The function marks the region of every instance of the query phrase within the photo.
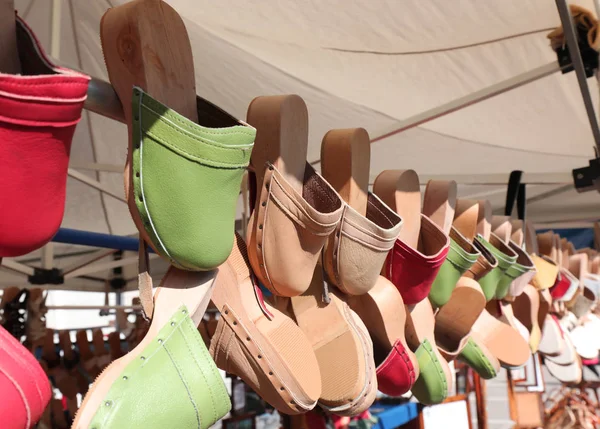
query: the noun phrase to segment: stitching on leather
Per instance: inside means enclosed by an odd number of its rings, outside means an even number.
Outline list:
[[[473,345],[476,352],[489,372],[489,374],[493,376],[494,377],[496,376],[496,372],[483,352],[479,347],[476,342],[471,340],[472,345]]]
[[[181,370],[173,357],[169,351],[165,346],[164,349],[169,357],[176,370],[178,375],[186,390],[188,397],[194,408],[196,414],[197,424],[198,429],[201,429],[201,425],[200,416],[197,404],[194,400],[187,384],[182,375]],[[214,405],[213,407],[213,413],[214,411]],[[188,349],[189,351],[189,346]]]
[[[271,178],[272,176],[272,170],[268,169],[267,170],[262,181],[266,183],[268,180],[269,185],[264,207],[260,203],[257,216],[258,218],[258,225],[255,225],[256,235],[256,245],[259,246],[259,253],[258,251],[260,270],[265,280],[265,285],[271,289],[274,293],[279,293],[270,277],[265,261],[265,250],[266,244],[264,239],[265,231],[267,227],[267,215],[271,200],[272,186]],[[263,225],[263,229],[259,228],[259,225]],[[264,195],[264,189],[262,193]]]
[[[5,371],[0,367],[0,372],[1,372],[10,380],[13,385],[17,390],[18,391],[25,406],[27,419],[27,426],[25,427],[30,427],[32,422],[31,421],[31,412],[28,401],[27,402],[27,397],[21,387],[12,376]]]
[[[205,373],[197,359],[195,353],[193,353],[189,345],[189,341],[185,332],[183,328],[184,325],[180,325],[178,329],[180,331],[187,349],[189,353],[192,357],[197,368],[206,384],[206,388],[210,391],[210,398],[212,406],[212,410],[213,420],[217,420],[217,412],[215,403],[214,398],[216,392],[211,388],[211,384],[208,379]],[[211,367],[213,373],[213,377],[215,376],[213,367]],[[165,350],[170,354],[165,344]],[[202,357],[210,359],[210,356],[204,356]],[[199,347],[202,349],[202,346]],[[197,409],[197,413],[199,413]],[[182,376],[179,377],[182,378]]]
[[[323,223],[319,222],[313,218],[309,212],[298,202],[295,197],[289,193],[281,183],[277,177],[273,173],[271,180],[271,185],[268,187],[271,188],[273,180],[279,185],[279,188],[283,193],[290,201],[293,205],[297,207],[302,213],[304,215],[314,223],[323,228],[329,228],[337,226],[338,221],[330,223]],[[273,198],[277,202],[280,204],[283,204],[281,200],[274,195],[269,188],[269,196]],[[285,211],[289,213],[293,217],[299,221],[297,222],[304,224],[297,216],[292,214],[286,207]],[[313,227],[309,227],[305,226],[305,228],[309,228],[313,230],[317,229]],[[312,210],[317,211],[309,204]],[[301,196],[299,197],[305,201]]]
[[[248,126],[240,125],[233,126],[223,131],[219,131],[213,128],[208,128],[198,124],[190,120],[184,121],[179,117],[167,106],[163,105],[153,98],[149,98],[146,102],[143,107],[150,111],[162,120],[166,118],[179,123],[185,127],[198,128],[199,132],[217,135],[243,135],[253,137],[254,133],[250,130],[247,130]],[[187,134],[192,138],[198,140],[198,137],[194,136],[189,130],[180,127],[175,124],[165,124]],[[170,109],[163,114],[160,114],[152,109],[152,105],[159,108],[164,107]],[[221,147],[212,143],[208,143],[219,147]],[[241,146],[237,146],[238,149]]]
[[[144,141],[143,137],[142,120],[141,110],[143,94],[140,92],[138,106],[139,123],[138,130],[139,147],[138,149],[139,175],[140,173],[139,181],[139,185],[142,196],[142,201],[145,213],[154,234],[160,246],[168,258],[180,265],[179,262],[173,259],[160,238],[152,220],[152,217],[147,206],[147,201],[144,190],[143,181],[143,145]]]
[[[443,369],[437,357],[433,351],[432,347],[428,341],[425,341],[421,344],[429,356],[436,370],[435,372],[438,378],[443,384],[444,394],[443,392],[444,399],[447,395],[447,391],[448,387],[446,378],[443,372]]]
[[[382,253],[386,253],[391,250],[395,242],[395,238],[390,244],[390,246],[385,246],[378,247],[361,239],[354,236],[347,232],[342,229],[341,234],[346,237],[352,241],[357,243],[374,251]],[[377,238],[376,236],[371,238]]]
[[[390,226],[388,229],[388,230],[393,228],[397,226],[398,223],[393,222],[380,208],[371,201],[368,198],[367,203],[367,204],[371,206],[373,208],[378,212],[389,222]]]
[[[245,169],[249,163],[244,162],[240,163],[227,162],[223,161],[215,161],[209,158],[199,156],[191,153],[180,147],[168,142],[148,129],[143,131],[145,135],[149,136],[158,143],[165,146],[174,152],[186,157],[190,160],[212,168],[233,169],[231,170],[240,169]],[[247,149],[239,149],[247,151],[251,150],[251,147]]]
[[[301,408],[304,409],[310,408],[311,404],[306,404],[298,399],[283,381],[270,361],[267,355],[256,342],[241,320],[237,315],[229,306],[225,305],[221,314],[226,324],[232,332],[230,342],[236,341],[242,347],[252,356],[254,361],[263,372],[264,375],[268,380],[275,379],[278,384],[272,383],[273,387],[290,408],[295,409]],[[256,357],[257,353],[261,355],[261,359],[257,361]],[[243,331],[243,335],[238,334],[238,330]],[[238,325],[233,325],[234,320]],[[274,375],[268,375],[271,371]],[[293,405],[289,402],[293,399]],[[284,390],[280,390],[280,385]],[[246,340],[250,337],[250,341]]]
[[[209,367],[212,374],[213,379],[220,383],[221,379],[220,375],[217,370],[216,365],[213,365],[210,355],[204,343],[198,335],[196,335],[196,330],[188,323],[184,325],[186,329],[191,330],[190,334],[192,339],[196,344],[201,351],[203,358],[208,359],[209,363]],[[229,399],[226,393],[224,388],[220,385],[218,385],[222,388],[217,388],[218,392],[222,399],[228,401]],[[212,401],[215,412],[215,419],[219,419],[216,413],[216,404]],[[182,333],[187,343],[188,337],[182,329]],[[194,355],[194,359],[200,369],[200,365]],[[212,393],[215,390],[209,387]],[[206,379],[203,372],[203,376],[207,381],[207,377]],[[212,394],[211,396],[211,401],[212,399]]]

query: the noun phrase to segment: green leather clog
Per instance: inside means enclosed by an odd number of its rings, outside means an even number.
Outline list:
[[[232,124],[223,128],[209,128],[196,124],[157,101],[137,87],[133,89],[132,108],[132,175],[135,203],[146,237],[156,252],[179,268],[189,270],[209,270],[217,267],[226,260],[234,244],[235,214],[242,178],[249,161],[256,134],[255,129],[232,118],[228,121],[220,119],[219,123]]]
[[[105,397],[89,425],[89,429],[163,429],[167,428],[188,429],[207,429],[230,411],[231,404],[221,376],[208,351],[185,306],[182,306],[161,329],[155,339],[144,349],[142,353],[126,366]]]
[[[459,279],[477,260],[481,254],[471,243],[453,228],[450,235],[450,247],[446,259],[442,265],[432,285],[429,295],[429,299],[435,309],[444,305],[449,301],[453,291]]]
[[[419,366],[420,374],[411,390],[415,397],[422,403],[427,405],[431,405],[440,403],[447,398],[450,386],[446,375],[437,355],[434,353],[432,345],[426,338],[417,349],[415,353]]]
[[[517,260],[517,255],[504,243],[496,236],[492,234],[489,241],[486,240],[480,235],[476,237],[477,242],[487,249],[497,260],[497,266],[479,280],[480,285],[487,301],[489,301],[496,297],[496,292],[499,284],[507,271]]]
[[[492,356],[485,346],[480,342],[471,337],[468,340],[465,346],[461,351],[458,358],[470,367],[481,377],[488,380],[496,377],[500,368],[500,364],[496,358]]]

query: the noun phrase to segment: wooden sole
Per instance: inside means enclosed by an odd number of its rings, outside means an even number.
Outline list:
[[[478,283],[470,278],[463,277],[459,281],[448,303],[440,308],[435,317],[435,338],[437,343],[445,350],[451,353],[457,350],[463,339],[469,335],[472,327],[483,310],[486,304],[486,300]]]
[[[253,365],[253,369],[259,377],[261,386],[265,388],[257,392],[261,397],[281,411],[289,410],[287,414],[296,414],[297,410],[292,408],[284,396],[291,395],[295,406],[300,408],[305,412],[313,408],[321,392],[321,377],[318,364],[311,345],[291,319],[265,301],[264,308],[270,315],[265,314],[259,303],[252,284],[245,244],[241,238],[236,235],[236,243],[227,262],[220,267],[212,297],[212,302],[222,314],[229,307],[235,314],[239,324],[247,331],[248,337],[261,352],[260,360],[270,369],[262,370],[258,364]],[[285,390],[277,388],[267,388],[266,383],[271,385],[282,384]],[[287,341],[288,338],[294,338],[294,342]],[[245,374],[235,374],[243,378]],[[247,358],[241,357],[241,362]],[[227,360],[232,360],[231,355]],[[290,372],[294,375],[289,377]]]
[[[338,193],[347,204],[364,217],[367,212],[369,176],[370,168],[370,141],[367,131],[361,128],[341,129],[331,130],[324,136],[321,147],[321,171],[324,178]]]
[[[210,300],[214,282],[216,271],[204,272],[190,272],[171,267],[164,277],[154,296],[155,311],[148,331],[145,337],[136,347],[123,357],[112,362],[96,379],[84,399],[73,425],[73,429],[87,429],[96,412],[113,384],[128,364],[139,356],[147,345],[157,336],[159,331],[168,321],[173,314],[183,305],[187,307],[195,326],[199,325]]]
[[[527,361],[531,355],[529,345],[517,330],[498,320],[484,310],[473,326],[473,330],[482,340],[484,344],[489,350],[498,360],[502,366],[510,368],[517,368],[523,366]]]
[[[393,210],[403,218],[403,227],[398,238],[408,245],[416,249],[418,248],[421,222],[421,197],[419,177],[414,170],[386,170],[379,174],[374,182],[373,189],[374,193],[386,204]]]
[[[457,184],[453,181],[447,181],[429,180],[424,193],[422,213],[428,217],[448,235],[452,226],[455,212],[457,193]]]
[[[319,403],[322,407],[338,411],[352,407],[355,401],[362,396],[370,377],[369,372],[368,347],[373,347],[364,343],[358,328],[351,316],[349,307],[332,292],[331,301],[328,305],[322,301],[323,285],[321,274],[321,267],[317,266],[311,285],[303,295],[291,298],[291,307],[297,323],[307,337],[313,348],[320,368],[322,381],[322,389]],[[344,358],[340,359],[341,354]]]
[[[264,171],[267,163],[273,164],[297,192],[302,196],[302,190],[307,157],[308,143],[308,113],[306,105],[302,98],[296,95],[283,95],[279,96],[264,96],[255,98],[249,105],[247,113],[247,122],[258,130],[250,162],[250,167],[254,172],[256,179],[256,198],[254,203],[259,203],[262,190]]]
[[[433,310],[428,299],[424,300],[410,307],[405,306],[407,316],[405,328],[405,335],[410,348],[414,353],[426,339],[431,344],[434,354],[439,361],[445,376],[447,382],[448,390],[452,389],[449,387],[453,385],[453,376],[447,362],[438,350],[435,338],[435,320]]]
[[[105,62],[110,80],[122,104],[129,131],[129,139],[127,156],[124,173],[124,187],[129,210],[142,239],[152,247],[159,254],[148,235],[135,203],[132,166],[133,147],[131,129],[132,124],[131,109],[133,87],[138,86],[162,103],[196,123],[198,119],[196,102],[195,79],[191,45],[182,19],[172,7],[161,1],[135,0],[129,3],[108,10],[102,18],[100,26],[101,41]]]

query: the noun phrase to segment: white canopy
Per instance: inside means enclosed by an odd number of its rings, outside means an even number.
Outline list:
[[[243,120],[249,102],[258,95],[297,93],[307,102],[310,116],[309,160],[318,167],[321,139],[327,130],[335,128],[365,127],[373,139],[406,124],[407,119],[455,100],[536,70],[557,70],[556,57],[545,35],[561,23],[554,2],[543,0],[507,0],[500,2],[468,0],[425,0],[317,1],[275,0],[255,2],[244,0],[166,0],[183,16],[193,49],[198,93]],[[372,143],[371,178],[385,169],[415,169],[425,183],[429,177],[455,178],[460,184],[460,196],[488,198],[496,208],[503,208],[506,182],[511,169],[525,171],[529,198],[571,183],[571,168],[586,166],[593,153],[594,143],[574,72],[564,75],[558,71],[513,90]],[[16,0],[17,9],[37,34],[49,53],[60,62],[107,81],[99,37],[99,21],[106,9],[125,1]],[[76,131],[71,158],[72,167],[120,197],[123,192],[121,167],[125,159],[127,140],[125,126],[87,111]],[[121,235],[136,233],[125,203],[69,177],[64,227]],[[598,219],[600,197],[594,192],[579,194],[570,190],[528,205],[528,216],[539,225],[566,220],[588,221]],[[598,106],[598,83],[590,78],[594,104]],[[593,11],[594,3],[590,0],[575,2]],[[59,246],[57,252],[73,251],[73,246]]]

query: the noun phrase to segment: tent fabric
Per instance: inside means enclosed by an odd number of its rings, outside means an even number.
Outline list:
[[[545,35],[561,23],[554,2],[539,0],[507,0],[502,2],[413,0],[319,1],[272,0],[267,2],[168,0],[184,19],[193,49],[198,94],[243,119],[248,105],[255,96],[297,92],[307,102],[310,123],[309,161],[319,168],[320,142],[327,130],[334,128],[363,127],[374,137],[404,119],[557,60]],[[414,169],[422,175],[507,174],[516,168],[529,173],[569,173],[572,168],[584,166],[593,155],[593,141],[574,73],[555,74],[372,144],[371,177],[386,169]],[[53,54],[61,62],[107,81],[99,37],[99,21],[107,8],[125,3],[121,0],[82,2],[66,0],[60,2],[59,51]],[[125,203],[69,178],[64,227],[114,234],[136,233]],[[100,163],[121,165],[126,157],[126,126],[87,111],[77,129],[71,158],[73,163]],[[599,197],[594,193],[578,194],[574,190],[531,205],[527,214],[536,222],[597,219]],[[39,0],[16,0],[16,7],[50,52],[52,2]],[[503,186],[460,186],[460,196],[489,195],[494,207],[501,210],[504,202]],[[81,171],[118,193],[123,193],[122,175],[112,172]],[[535,185],[528,190],[531,197],[552,189],[557,185]],[[598,84],[594,78],[589,80],[595,105],[598,106]],[[594,3],[590,0],[573,2],[594,11]]]

